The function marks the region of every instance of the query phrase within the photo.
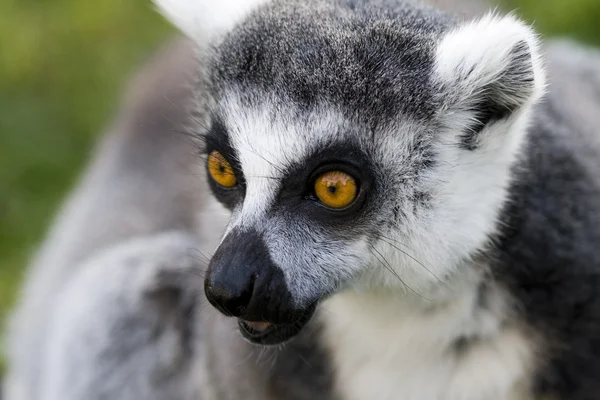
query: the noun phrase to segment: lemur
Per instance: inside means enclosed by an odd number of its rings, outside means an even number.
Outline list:
[[[391,0],[264,0],[246,1],[156,0],[161,11],[189,37],[164,51],[141,77],[88,172],[63,211],[34,264],[10,333],[7,400],[181,399],[498,400],[560,399],[589,400],[600,397],[600,251],[600,135],[600,54],[572,43],[559,42],[542,45],[533,29],[510,14],[459,15],[413,1]]]

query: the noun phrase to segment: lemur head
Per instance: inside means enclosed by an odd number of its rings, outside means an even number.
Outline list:
[[[424,292],[460,271],[464,262],[484,248],[495,229],[501,208],[506,200],[512,167],[524,137],[528,115],[543,91],[544,76],[538,56],[538,41],[532,30],[514,17],[489,15],[474,21],[462,21],[425,6],[397,0],[224,1],[210,5],[200,0],[157,0],[162,10],[187,34],[197,40],[207,64],[202,104],[210,109],[211,121],[206,133],[207,170],[214,196],[231,210],[231,221],[210,263],[205,284],[207,299],[224,313],[238,317],[243,334],[252,341],[265,344],[279,343],[295,335],[311,316],[319,301],[335,292],[352,287],[395,287]]]

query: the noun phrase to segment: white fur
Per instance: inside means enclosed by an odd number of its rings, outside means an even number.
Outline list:
[[[224,34],[242,20],[254,9],[269,0],[221,0],[217,1],[197,0],[155,0],[155,2],[164,16],[172,22],[175,26],[192,39],[201,42],[207,39]]]
[[[378,247],[382,259],[391,265],[402,278],[404,284],[426,297],[427,291],[458,269],[461,263],[485,247],[490,236],[497,228],[498,216],[508,197],[508,188],[511,176],[510,169],[515,160],[525,129],[525,119],[516,123],[498,124],[489,128],[487,140],[475,151],[465,151],[452,142],[458,130],[439,132],[440,137],[435,146],[438,157],[438,165],[423,178],[423,187],[431,187],[431,207],[417,210],[415,214],[405,218],[395,231],[387,233],[390,239],[379,242]],[[380,268],[380,273],[387,277],[387,282],[396,285],[400,284],[395,277]]]
[[[265,96],[262,107],[250,109],[233,93],[229,93],[221,105],[221,114],[226,115],[229,136],[232,145],[236,150],[247,184],[246,194],[242,208],[237,214],[233,225],[248,226],[260,224],[269,207],[273,203],[286,167],[305,160],[310,150],[322,143],[332,139],[331,132],[337,131],[344,122],[343,117],[333,111],[326,111],[321,114],[311,116],[309,121],[293,121],[283,113],[276,115],[277,103]]]
[[[543,92],[545,79],[539,56],[537,37],[531,29],[512,16],[501,17],[490,14],[481,19],[467,24],[447,33],[438,46],[434,80],[438,80],[444,92],[456,94],[455,103],[439,112],[441,126],[435,133],[436,166],[423,177],[421,184],[432,196],[432,206],[407,215],[398,228],[387,233],[392,243],[379,242],[378,249],[384,262],[393,267],[408,287],[426,296],[429,289],[456,271],[463,261],[474,255],[486,245],[489,237],[497,228],[499,214],[508,197],[511,170],[525,136],[533,104],[538,101]],[[533,91],[523,90],[522,106],[509,118],[492,124],[480,132],[476,151],[466,151],[459,146],[461,136],[473,117],[469,104],[477,100],[485,87],[499,78],[508,66],[508,55],[520,41],[527,41],[531,54],[535,79]],[[380,157],[386,165],[403,158],[387,149],[390,154],[384,154]],[[397,278],[380,268],[377,273],[385,278],[387,284],[398,285]],[[370,274],[370,281],[376,285],[379,281]],[[381,148],[398,149],[392,144]]]
[[[400,296],[397,292],[374,291],[370,292],[342,292],[324,303],[322,312],[327,344],[331,352],[336,373],[336,388],[344,400],[361,400],[366,399],[393,400],[512,400],[528,398],[529,383],[527,377],[535,361],[535,342],[519,325],[500,325],[507,314],[507,302],[500,292],[492,293],[486,308],[477,310],[477,286],[472,277],[446,290],[438,291],[436,301],[427,302],[415,295]],[[456,350],[456,341],[463,337],[476,339],[461,350]]]
[[[531,100],[537,100],[543,92],[545,83],[545,76],[540,57],[539,46],[539,40],[534,30],[512,15],[502,16],[490,13],[483,17],[459,27],[447,33],[438,46],[436,57],[436,73],[441,80],[452,85],[461,85],[465,97],[475,96],[486,85],[495,80],[504,72],[510,59],[509,54],[519,42],[526,42],[531,53],[535,78],[535,89]]]

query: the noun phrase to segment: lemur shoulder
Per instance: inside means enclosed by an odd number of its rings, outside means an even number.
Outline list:
[[[567,42],[542,44],[533,29],[512,15],[487,14],[466,18],[412,1],[390,0],[229,1],[216,4],[187,0],[158,0],[162,12],[192,40],[166,53],[143,86],[159,86],[128,112],[118,128],[130,133],[110,136],[34,267],[14,329],[8,399],[256,399],[509,400],[545,398],[591,400],[600,396],[600,321],[600,253],[594,244],[600,240],[600,159],[599,154],[600,54]]]

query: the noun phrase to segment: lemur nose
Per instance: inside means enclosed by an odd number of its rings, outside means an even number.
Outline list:
[[[294,303],[281,270],[270,257],[269,251],[260,233],[247,230],[241,231],[234,228],[223,241],[215,253],[210,262],[204,284],[206,297],[211,304],[227,316],[234,316],[249,321],[276,322],[283,321],[292,316]]]
[[[254,277],[243,270],[243,266],[240,266],[239,271],[234,271],[238,268],[219,267],[214,267],[209,269],[205,282],[205,293],[210,303],[218,309],[224,314],[230,316],[240,317],[251,301],[254,288]]]

